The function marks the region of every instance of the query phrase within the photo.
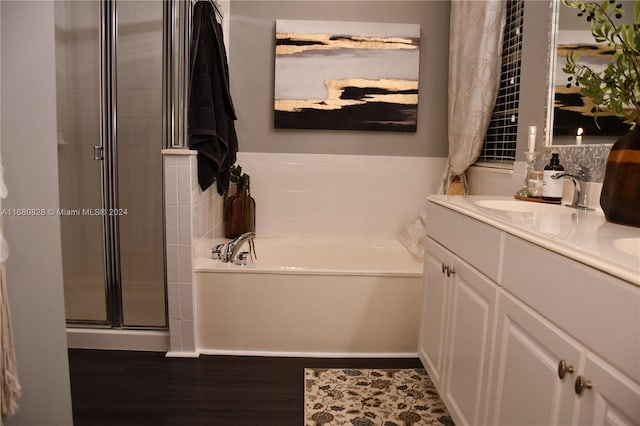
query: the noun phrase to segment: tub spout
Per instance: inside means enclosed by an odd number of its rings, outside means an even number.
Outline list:
[[[237,254],[244,243],[254,238],[256,233],[250,231],[243,234],[239,236],[230,242],[228,243],[225,255],[225,262],[230,263],[234,262]]]

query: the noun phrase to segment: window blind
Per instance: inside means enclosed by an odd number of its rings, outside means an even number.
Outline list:
[[[522,41],[523,16],[524,0],[508,0],[503,42],[500,84],[495,106],[480,156],[476,162],[493,163],[510,163],[515,162],[518,119]]]

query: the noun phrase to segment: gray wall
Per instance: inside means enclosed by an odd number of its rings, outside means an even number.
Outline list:
[[[446,1],[257,1],[231,0],[229,56],[232,94],[239,118],[236,125],[241,152],[315,153],[444,157],[448,156],[447,129],[447,93],[449,21],[450,3]],[[274,45],[276,19],[296,19],[405,23],[421,24],[421,32],[418,128],[416,133],[279,129],[273,128]]]
[[[54,40],[54,2],[1,1],[0,5],[1,25],[1,147],[5,181],[8,189],[8,198],[1,204],[4,209],[31,208],[56,208],[58,204],[56,133],[56,103]],[[16,349],[18,371],[23,395],[19,401],[20,411],[5,423],[9,426],[66,426],[72,424],[72,416],[64,312],[59,218],[55,216],[38,217],[4,217],[4,232],[9,245],[9,257],[7,261],[7,280]]]

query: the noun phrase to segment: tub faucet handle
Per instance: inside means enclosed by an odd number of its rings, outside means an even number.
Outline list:
[[[247,264],[247,260],[249,253],[250,252],[244,251],[238,254],[235,262],[237,266],[238,265],[244,266]]]
[[[225,246],[225,244],[220,243],[222,244],[218,244],[212,248],[212,257],[213,259],[222,260],[223,258],[223,254]]]
[[[244,251],[240,253],[238,253],[238,255],[236,258],[236,265],[245,266],[247,263],[247,257],[249,257],[249,253],[248,251]]]

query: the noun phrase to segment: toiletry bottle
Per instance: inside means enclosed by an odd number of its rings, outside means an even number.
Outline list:
[[[543,176],[542,198],[547,201],[554,202],[561,202],[563,194],[564,179],[553,179],[550,177],[565,170],[564,168],[560,163],[558,153],[552,153],[552,157],[550,160],[549,164],[544,167]]]

